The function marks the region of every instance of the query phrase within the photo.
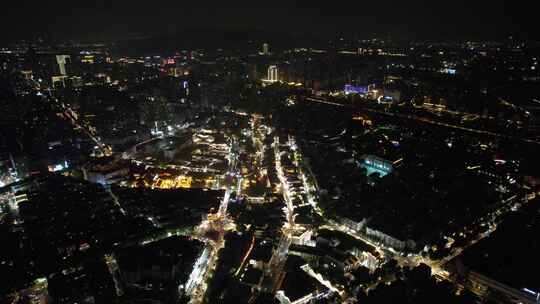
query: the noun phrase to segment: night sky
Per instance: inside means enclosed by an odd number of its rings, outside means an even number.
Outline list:
[[[345,33],[368,37],[391,35],[407,39],[455,39],[465,38],[482,39],[499,38],[511,35],[538,40],[540,28],[536,23],[538,11],[533,8],[534,1],[472,0],[439,1],[407,0],[394,1],[382,0],[365,1],[361,0],[347,1],[336,0],[318,1],[233,1],[178,0],[174,1],[153,0],[149,1],[105,0],[91,1],[68,0],[40,1],[19,0],[15,1],[3,1],[0,14],[1,40],[43,37],[58,39],[90,39],[117,38],[134,33],[154,34],[159,33],[174,33],[194,28],[231,29],[255,29],[264,31],[308,33],[314,35]]]

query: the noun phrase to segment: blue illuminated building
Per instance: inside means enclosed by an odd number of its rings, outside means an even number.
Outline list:
[[[378,173],[382,177],[387,175],[393,171],[393,163],[384,159],[371,155],[364,155],[361,160],[359,165],[367,170],[367,174],[368,176],[374,173]]]
[[[441,70],[441,72],[447,74],[451,75],[455,75],[457,72],[457,70],[452,68],[445,68]]]
[[[356,94],[365,94],[368,92],[368,88],[365,86],[356,86],[348,84],[346,84],[344,88],[344,92],[347,94],[355,93]]]

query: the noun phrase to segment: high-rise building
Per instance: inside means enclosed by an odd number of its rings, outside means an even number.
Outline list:
[[[278,72],[278,67],[275,65],[271,65],[270,67],[269,65],[268,71],[267,80],[271,82],[275,82],[279,81]]]
[[[60,75],[65,76],[67,75],[66,65],[67,63],[67,59],[71,59],[69,55],[56,55],[56,59],[58,66]]]
[[[16,165],[12,155],[10,154],[5,156],[1,155],[0,156],[0,188],[4,187],[4,186],[14,182],[18,180],[18,174]]]

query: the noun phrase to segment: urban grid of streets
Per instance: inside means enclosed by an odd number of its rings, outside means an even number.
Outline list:
[[[238,139],[230,138],[229,142],[228,169],[226,175],[225,192],[217,213],[209,214],[197,229],[194,236],[205,243],[204,249],[196,261],[186,284],[178,287],[179,291],[190,296],[190,303],[203,303],[209,281],[217,265],[219,252],[224,246],[224,236],[227,231],[234,229],[234,224],[231,218],[227,216],[227,207],[234,189],[239,197],[243,177],[238,169],[239,149]],[[266,266],[257,291],[270,292],[275,292],[278,282],[286,262],[290,245],[294,236],[303,232],[303,228],[298,226],[295,222],[294,206],[291,197],[289,185],[284,175],[280,160],[281,155],[279,137],[275,136],[272,146],[276,161],[274,165],[280,181],[282,194],[285,204],[283,208],[285,219],[282,229],[282,234],[270,260]],[[342,232],[373,247],[388,259],[394,259],[402,266],[414,267],[424,263],[432,269],[432,274],[443,280],[452,280],[450,273],[443,268],[447,262],[461,254],[465,249],[490,235],[496,228],[496,224],[491,226],[487,233],[482,233],[471,240],[464,247],[456,248],[446,257],[439,260],[430,260],[418,254],[410,254],[406,256],[379,242],[373,240],[359,232],[335,221],[323,217],[325,224],[318,228]],[[303,189],[310,205],[317,214],[322,215],[322,211],[317,204],[318,185],[315,176],[303,165],[304,161],[294,137],[288,136],[287,144],[293,153],[295,165],[300,173]],[[55,100],[64,111],[65,117],[78,129],[89,135],[103,155],[111,155],[111,149],[103,143],[91,125],[81,120],[76,113],[67,105]],[[309,294],[297,300],[293,304],[301,304],[317,298],[325,298],[337,292],[343,299],[347,297],[345,290],[337,288],[306,264],[301,268],[307,273],[329,289],[323,292]],[[497,282],[493,282],[479,274],[474,274],[469,279],[476,284],[494,289],[520,299],[524,303],[535,303],[535,301],[515,290]],[[502,214],[509,211],[514,205],[513,199],[501,203],[501,207],[485,217],[494,220]],[[308,98],[309,101],[342,107],[346,105]],[[217,232],[217,237],[210,238],[206,237],[209,231]],[[109,191],[119,208],[124,212],[113,193]],[[249,301],[254,303],[257,294]],[[261,151],[257,152],[262,155]]]
[[[224,196],[216,213],[208,214],[206,218],[197,229],[196,237],[205,242],[205,248],[195,263],[187,283],[178,287],[191,297],[190,303],[203,303],[209,282],[217,265],[219,252],[224,246],[224,236],[227,231],[235,228],[231,218],[227,216],[227,210],[231,195],[236,189],[237,197],[241,190],[241,181],[244,177],[240,173],[238,161],[239,144],[237,139],[231,139],[229,153]],[[281,154],[279,136],[274,136],[272,147],[275,158],[275,169],[279,177],[281,191],[285,205],[283,209],[285,217],[280,238],[270,260],[266,265],[260,282],[255,291],[267,292],[275,293],[289,253],[289,248],[294,237],[299,235],[306,230],[295,223],[295,213],[290,188],[281,166],[280,158]],[[432,273],[440,279],[451,280],[450,275],[444,268],[444,264],[462,253],[465,249],[486,237],[497,228],[495,224],[487,233],[482,233],[474,238],[465,246],[455,249],[446,257],[439,260],[430,260],[418,254],[410,254],[406,256],[379,242],[373,240],[363,234],[335,221],[324,218],[325,224],[318,228],[341,232],[372,246],[387,259],[394,259],[402,266],[414,267],[424,263],[432,269]],[[297,167],[303,190],[309,204],[317,214],[322,215],[322,210],[318,207],[317,198],[318,185],[316,179],[305,164],[303,157],[294,137],[288,136],[287,146],[293,153],[293,164]],[[293,303],[298,304],[307,303],[311,300],[326,297],[336,293],[346,300],[348,295],[345,290],[333,285],[321,275],[315,272],[307,263],[302,269],[328,289],[324,292],[308,294]],[[501,203],[501,208],[486,217],[494,218],[502,212],[508,211],[514,202],[510,201]],[[205,237],[209,231],[217,232],[217,237],[209,238]],[[256,301],[257,292],[250,299],[251,304]],[[522,303],[533,303],[528,299],[524,298]],[[483,285],[489,285],[488,281],[483,281]]]
[[[198,235],[206,244],[202,253],[195,263],[193,269],[185,286],[179,286],[179,289],[184,289],[187,295],[191,295],[190,303],[202,303],[208,286],[208,280],[212,277],[212,272],[215,268],[217,264],[219,250],[224,247],[224,234],[233,224],[227,216],[227,209],[235,179],[238,179],[237,166],[238,154],[236,141],[233,137],[230,141],[230,148],[228,158],[228,169],[226,175],[227,182],[225,183],[226,187],[224,196],[221,202],[217,213],[208,215],[206,220],[204,220],[198,230]],[[210,230],[217,231],[217,237],[213,239],[206,238],[205,235]]]
[[[540,303],[540,294],[516,284],[519,291],[467,268],[486,265],[454,260],[501,227],[502,216],[521,208],[538,195],[534,154],[512,152],[538,144],[537,92],[528,88],[538,81],[537,43],[511,38],[503,41],[446,43],[422,42],[397,43],[386,38],[352,41],[345,37],[314,48],[274,49],[264,42],[262,52],[252,53],[254,44],[236,51],[201,49],[133,57],[122,53],[120,44],[66,43],[56,46],[43,41],[16,43],[0,50],[8,103],[7,128],[20,146],[12,151],[8,140],[1,143],[10,157],[1,159],[8,183],[0,179],[0,189],[19,179],[18,175],[38,175],[40,170],[81,177],[96,183],[88,174],[118,170],[123,176],[104,188],[123,217],[145,229],[113,247],[142,246],[177,235],[198,240],[192,247],[197,258],[184,258],[189,267],[179,275],[176,266],[170,279],[183,279],[174,286],[183,300],[201,304],[216,296],[234,296],[252,290],[251,304],[270,294],[285,304],[290,303],[281,287],[286,290],[299,273],[289,271],[289,263],[319,282],[316,290],[302,296],[292,304],[300,304],[331,296],[340,297],[345,304],[353,301],[350,287],[357,278],[370,284],[364,292],[395,279],[390,276],[364,279],[357,266],[386,271],[383,265],[413,268],[425,264],[436,279],[452,282],[458,292],[467,288],[483,299],[507,295],[514,303]],[[412,240],[395,242],[394,237],[416,237],[415,207],[429,208],[430,196],[451,200],[454,189],[440,186],[462,178],[442,174],[446,166],[424,166],[428,162],[446,162],[436,141],[427,136],[421,145],[407,139],[427,134],[446,142],[445,154],[465,150],[468,157],[456,166],[463,175],[483,175],[479,180],[493,185],[476,211],[489,210],[481,216],[470,214],[474,223],[455,228],[469,219],[450,207],[458,216],[443,229],[424,235],[428,238],[442,237],[420,249]],[[376,176],[367,171],[369,187],[357,177],[363,157],[375,157],[390,163],[395,151],[405,165],[382,181],[400,181],[406,189],[402,194],[390,183],[377,185]],[[102,253],[119,296],[131,297],[131,280],[119,277],[124,268],[113,252]],[[406,224],[403,233],[394,236],[385,234],[398,226],[384,223],[386,213],[400,214],[393,204],[402,200],[413,202]],[[355,135],[329,138],[333,130],[304,121],[321,117],[332,125],[330,108],[341,109],[338,123]],[[200,206],[185,204],[180,197],[212,189],[220,193]],[[243,288],[233,291],[220,288],[216,273],[222,278],[228,267]],[[188,189],[172,202],[160,198],[156,189]],[[114,189],[132,186],[152,195],[139,200]],[[308,156],[339,160],[333,165],[317,159],[319,176],[313,175],[308,157],[304,158],[302,148]],[[32,131],[42,127],[43,151],[34,154],[27,142],[40,139]],[[420,161],[435,182],[430,192],[422,180],[427,174],[413,174]],[[37,293],[47,293],[47,278],[38,278],[32,288]],[[60,251],[88,250],[88,239]],[[233,243],[248,244],[245,253],[228,251]],[[34,111],[59,118],[74,128],[38,116]],[[382,135],[398,149],[387,149],[385,142],[371,140]],[[242,112],[241,108],[272,113],[267,116]],[[164,214],[173,207],[179,215],[171,221]],[[17,210],[13,222],[18,226],[24,222]],[[401,281],[409,279],[408,273],[395,271]],[[23,118],[14,120],[22,125],[12,129],[11,116]],[[21,155],[23,165],[17,171],[15,159]],[[10,268],[23,255],[14,253]],[[179,257],[184,262],[183,248],[176,248]],[[409,249],[397,252],[391,243]],[[330,259],[343,252],[346,260]],[[9,207],[16,210],[20,201],[14,200]],[[437,223],[446,223],[429,210]],[[55,126],[69,132],[56,134]],[[312,152],[308,144],[322,148]],[[399,200],[385,201],[396,194]],[[430,132],[430,127],[447,132]],[[513,186],[506,188],[505,177]],[[63,164],[52,164],[63,157]],[[319,187],[317,179],[327,181]],[[421,252],[408,253],[414,247]],[[469,196],[473,204],[479,199]],[[433,150],[423,148],[433,144]],[[410,157],[422,153],[425,157]]]

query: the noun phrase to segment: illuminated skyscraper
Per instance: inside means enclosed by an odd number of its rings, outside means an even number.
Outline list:
[[[58,55],[57,54],[56,59],[58,66],[60,75],[65,76],[67,75],[66,67],[67,59],[71,59],[69,55]]]
[[[268,73],[267,77],[268,81],[272,82],[276,82],[279,80],[278,77],[278,67],[274,65],[270,65],[268,69]]]
[[[269,55],[269,45],[268,43],[264,43],[263,45],[262,52],[263,55]]]

